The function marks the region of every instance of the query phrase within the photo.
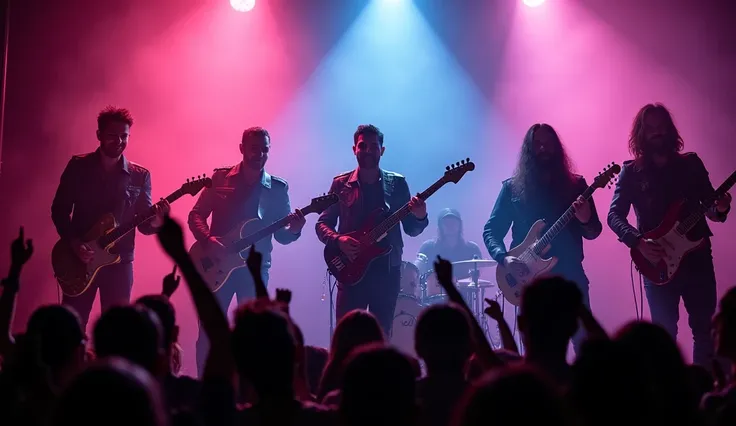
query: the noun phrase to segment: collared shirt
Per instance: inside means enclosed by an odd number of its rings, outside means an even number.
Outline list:
[[[279,177],[273,176],[264,171],[261,174],[260,180],[253,184],[248,184],[241,169],[242,162],[230,168],[216,169],[212,177],[213,187],[204,189],[189,215],[189,228],[196,239],[200,241],[205,240],[212,236],[223,236],[249,219],[260,218],[260,222],[254,224],[254,229],[247,228],[246,233],[253,232],[283,218],[291,213],[287,182]],[[270,236],[256,244],[256,249],[264,256],[264,267],[268,268],[271,264],[272,240]],[[288,244],[298,239],[300,235],[282,228],[272,236],[281,244]],[[211,214],[211,224],[207,225],[207,220]]]
[[[62,174],[51,208],[52,219],[61,238],[67,240],[81,238],[107,213],[112,213],[119,225],[133,220],[136,214],[143,214],[149,211],[152,205],[150,172],[143,167],[129,161],[123,156],[115,169],[106,172],[101,161],[101,153],[99,149],[91,153],[72,157]],[[123,262],[129,262],[133,260],[135,232],[130,232],[118,241],[111,251],[120,255]],[[144,234],[156,233],[148,221],[137,227]]]

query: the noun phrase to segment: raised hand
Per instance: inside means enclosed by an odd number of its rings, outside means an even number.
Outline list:
[[[175,292],[179,286],[181,277],[176,274],[177,270],[177,265],[174,265],[173,271],[169,274],[164,277],[163,284],[163,289],[162,294],[170,298]]]
[[[176,261],[180,260],[188,254],[184,246],[183,234],[181,226],[173,219],[167,215],[162,226],[157,233],[157,237],[161,245],[168,255],[172,257]]]
[[[488,305],[484,311],[486,315],[498,322],[504,320],[504,319],[500,304],[496,301],[491,299],[486,298],[485,301]]]
[[[448,285],[454,287],[453,280],[453,273],[452,264],[448,261],[438,256],[436,261],[434,263],[434,270],[437,276],[439,283],[444,287]]]
[[[289,315],[289,307],[292,297],[292,292],[287,289],[276,289],[276,302],[281,303],[286,314]]]
[[[263,256],[260,252],[256,251],[253,245],[251,245],[248,256],[246,259],[246,264],[252,276],[255,287],[256,298],[261,299],[268,299],[268,294],[261,273]]]
[[[24,236],[24,228],[21,226],[19,230],[19,236],[11,244],[11,265],[19,269],[29,260],[33,253],[34,249],[31,239],[26,240]]]

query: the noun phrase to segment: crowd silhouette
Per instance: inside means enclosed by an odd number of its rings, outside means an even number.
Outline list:
[[[23,334],[10,335],[16,295],[22,284],[22,268],[34,252],[21,227],[18,238],[11,243],[11,266],[0,296],[0,425],[124,425],[129,426],[200,425],[334,425],[355,426],[598,425],[736,425],[736,287],[722,297],[712,327],[718,359],[708,366],[687,365],[675,341],[662,327],[643,321],[630,322],[609,336],[586,307],[576,284],[557,277],[536,280],[522,295],[518,325],[525,350],[522,357],[497,303],[487,299],[486,315],[498,323],[504,349],[494,351],[454,284],[451,263],[439,258],[433,266],[450,302],[428,307],[419,317],[415,331],[415,347],[418,360],[390,346],[375,316],[359,309],[344,316],[337,325],[329,350],[306,345],[301,330],[289,314],[290,290],[277,290],[272,301],[261,278],[261,255],[252,249],[246,262],[255,282],[255,299],[239,306],[231,325],[185,250],[181,226],[168,217],[156,237],[176,266],[163,280],[161,294],[145,295],[129,305],[108,308],[95,323],[92,339],[87,338],[77,313],[62,305],[40,306],[32,315]],[[210,346],[203,374],[197,379],[179,375],[181,360],[176,312],[169,299],[182,285],[190,294]],[[581,326],[587,337],[572,365],[566,359],[568,345]]]

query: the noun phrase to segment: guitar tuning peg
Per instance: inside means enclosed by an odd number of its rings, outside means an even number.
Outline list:
[[[459,167],[460,166],[460,162],[457,162],[456,165],[457,166]]]
[[[449,171],[450,170],[450,166],[446,166],[446,171]]]
[[[460,164],[464,164],[463,165],[465,164],[465,160],[461,160]]]
[[[466,159],[467,162],[470,162],[470,158],[468,156]]]

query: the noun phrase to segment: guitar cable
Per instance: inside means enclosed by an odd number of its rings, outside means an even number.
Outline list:
[[[630,276],[632,292],[635,310],[636,317],[637,321],[641,319],[638,302],[635,286],[634,277],[634,266],[633,259],[630,264]]]
[[[637,295],[635,290],[634,273],[635,266],[632,259],[630,266],[631,282],[633,298],[637,321],[643,320],[644,314],[644,308],[643,299],[644,301],[643,276],[639,271],[639,296],[637,300]]]

